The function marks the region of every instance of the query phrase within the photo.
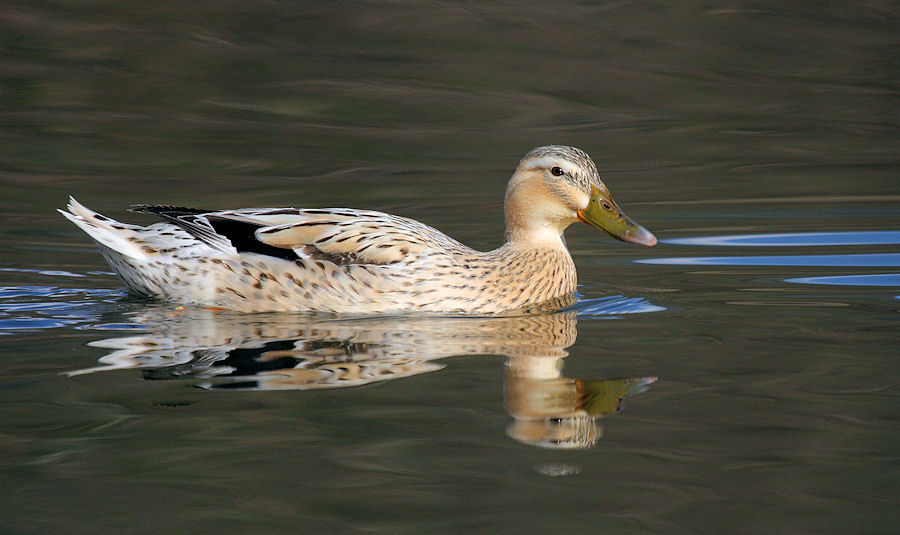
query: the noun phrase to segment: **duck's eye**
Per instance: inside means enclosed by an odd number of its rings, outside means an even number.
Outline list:
[[[557,176],[561,176],[565,173],[564,172],[560,167],[556,166],[552,167],[550,171],[552,175]]]

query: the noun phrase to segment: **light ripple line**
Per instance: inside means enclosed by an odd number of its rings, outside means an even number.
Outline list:
[[[886,245],[900,244],[900,231],[896,230],[883,231],[823,232],[754,234],[740,235],[706,236],[666,239],[661,243],[679,245],[724,246],[733,247],[755,247],[824,246]]]
[[[805,277],[786,279],[785,282],[806,284],[829,285],[866,286],[900,286],[900,274],[894,273],[889,274],[878,274],[831,276]]]
[[[883,254],[875,253],[873,254],[818,255],[753,256],[685,257],[656,258],[635,260],[636,263],[674,265],[695,265],[790,266],[849,267],[900,267],[900,253],[889,253]]]

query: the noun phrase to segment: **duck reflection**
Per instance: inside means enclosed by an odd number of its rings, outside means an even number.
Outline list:
[[[435,361],[453,356],[486,354],[506,356],[505,407],[513,419],[507,434],[519,442],[545,447],[566,448],[586,448],[594,445],[603,433],[597,420],[620,410],[625,397],[646,390],[656,377],[594,380],[575,379],[562,376],[563,360],[577,336],[575,312],[509,317],[474,318],[402,317],[356,318],[315,317],[286,314],[237,314],[196,309],[155,309],[143,313],[135,320],[147,330],[144,334],[95,341],[88,344],[111,351],[99,359],[100,366],[69,372],[73,375],[121,369],[141,369],[147,379],[194,379],[207,389],[304,390],[353,386],[406,377],[442,369],[445,364]]]

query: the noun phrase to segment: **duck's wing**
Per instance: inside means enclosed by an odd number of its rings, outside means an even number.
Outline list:
[[[466,249],[463,245],[434,229],[414,220],[379,212],[348,209],[307,209],[298,211],[295,220],[258,229],[254,235],[261,242],[274,247],[290,249],[302,256],[314,256],[321,255],[336,263],[390,264],[414,258],[426,250],[443,251]]]
[[[436,250],[469,250],[465,246],[428,226],[413,220],[379,212],[340,208],[320,209],[279,208],[275,209],[249,209],[209,212],[175,207],[140,205],[131,210],[154,214],[177,225],[214,249],[230,253],[250,252],[292,260],[311,258],[329,261],[338,264],[390,264],[410,259],[427,249]]]

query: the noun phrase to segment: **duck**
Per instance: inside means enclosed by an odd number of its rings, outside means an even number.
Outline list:
[[[504,199],[505,244],[488,252],[478,251],[417,220],[375,211],[346,208],[256,208],[213,210],[146,204],[131,206],[130,211],[151,214],[161,221],[145,226],[120,222],[90,210],[70,196],[66,210],[57,210],[97,242],[100,252],[131,293],[176,303],[241,312],[300,312],[360,315],[421,313],[456,315],[498,315],[545,309],[545,303],[558,308],[573,302],[577,284],[576,269],[564,239],[564,230],[576,221],[588,224],[621,241],[648,246],[657,244],[656,236],[627,216],[614,201],[591,158],[582,149],[552,144],[531,149],[520,161],[508,183]]]

